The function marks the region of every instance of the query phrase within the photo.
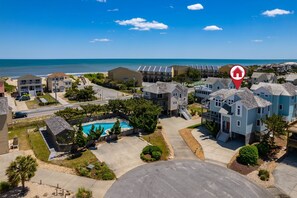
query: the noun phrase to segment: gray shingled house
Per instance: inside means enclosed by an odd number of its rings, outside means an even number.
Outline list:
[[[45,121],[47,129],[47,134],[50,139],[54,145],[57,152],[69,152],[71,149],[73,142],[74,134],[74,130],[72,126],[61,117],[60,116],[56,116],[48,119]]]

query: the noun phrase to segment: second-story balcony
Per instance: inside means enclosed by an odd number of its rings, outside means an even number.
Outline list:
[[[202,116],[201,117],[206,120],[209,121],[213,121],[217,123],[220,123],[221,121],[221,117],[219,113],[211,112],[213,111],[210,111],[202,113]]]

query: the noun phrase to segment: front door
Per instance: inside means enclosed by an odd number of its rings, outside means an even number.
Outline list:
[[[227,122],[226,120],[226,125],[225,132],[229,132],[230,128],[230,122]]]

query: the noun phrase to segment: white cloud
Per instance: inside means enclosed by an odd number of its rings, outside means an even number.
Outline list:
[[[166,35],[168,33],[166,32],[160,32],[161,35]]]
[[[202,10],[204,8],[201,4],[197,3],[199,4],[195,4],[187,6],[188,9],[191,10]]]
[[[111,40],[107,38],[102,38],[98,39],[100,38],[96,38],[92,40],[91,39],[90,43],[103,42],[110,42]]]
[[[133,18],[129,20],[116,20],[115,22],[119,24],[120,25],[125,26],[129,25],[130,26],[134,26],[129,30],[147,31],[153,29],[161,30],[168,29],[168,26],[166,24],[157,22],[157,21],[148,22],[146,19],[140,18]]]
[[[257,43],[262,43],[264,41],[260,39],[254,39],[256,40],[252,40],[252,42]]]
[[[215,25],[210,25],[212,26],[207,26],[204,28],[203,29],[203,30],[208,31],[219,31],[223,30],[223,29]]]
[[[111,12],[116,12],[120,10],[117,8],[113,9],[109,9],[106,11]]]
[[[170,5],[169,8],[174,9],[174,6]]]
[[[261,14],[269,17],[274,17],[278,15],[284,15],[293,14],[293,11],[289,11],[280,9],[276,8],[278,9],[271,10],[267,10]]]
[[[106,3],[108,1],[106,0],[95,0],[98,2],[102,3]]]

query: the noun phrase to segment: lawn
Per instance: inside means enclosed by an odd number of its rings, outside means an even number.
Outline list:
[[[51,163],[58,165],[59,165],[75,169],[76,168],[79,166],[82,166],[86,164],[84,163],[88,163],[88,164],[97,162],[98,160],[95,156],[90,150],[86,150],[86,151],[79,153],[82,154],[75,157],[63,160],[52,160]]]
[[[157,146],[161,148],[162,152],[161,160],[167,160],[169,155],[169,150],[163,136],[161,132],[162,129],[155,129],[157,130],[153,133],[147,135],[143,135],[142,138],[143,138],[148,142],[155,146]]]
[[[9,127],[9,131],[8,136],[9,134],[9,139],[13,139],[14,137],[18,137],[19,141],[19,149],[22,150],[27,150],[31,149],[31,146],[29,141],[29,137],[27,131],[29,129],[35,129],[39,126],[43,125],[43,120],[36,120],[32,121],[20,122],[13,125],[13,127]]]
[[[27,101],[25,102],[29,110],[30,109],[36,109],[40,107],[39,105],[39,101],[38,103],[37,99],[35,99],[33,100]]]
[[[32,131],[28,132],[29,139],[32,149],[33,150],[36,157],[41,160],[47,162],[49,157],[50,152],[49,151],[46,144],[43,139],[39,131]]]
[[[39,98],[43,98],[49,102],[50,103],[56,103],[58,102],[54,99],[56,98],[53,98],[50,94],[46,93],[44,95],[39,97]]]

